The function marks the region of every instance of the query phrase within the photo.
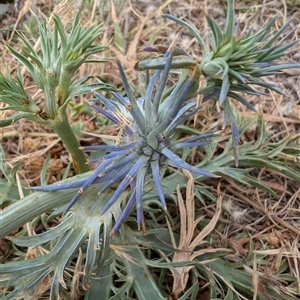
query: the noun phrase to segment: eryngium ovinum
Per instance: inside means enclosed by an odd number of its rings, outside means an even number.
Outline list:
[[[196,100],[186,102],[186,97],[195,79],[195,74],[193,73],[178,80],[172,91],[166,98],[163,93],[166,86],[172,57],[172,49],[165,53],[167,62],[163,70],[157,70],[147,84],[147,88],[144,97],[135,99],[120,63],[117,62],[120,74],[127,96],[123,97],[120,93],[114,92],[114,100],[108,99],[96,92],[94,94],[107,109],[90,102],[86,102],[100,114],[119,126],[122,132],[120,139],[113,145],[101,145],[81,147],[86,151],[102,151],[108,153],[98,158],[90,161],[92,163],[99,162],[99,164],[88,178],[71,184],[57,184],[49,186],[31,188],[37,190],[49,191],[76,187],[81,187],[66,207],[66,211],[70,209],[84,191],[90,184],[102,182],[103,186],[99,192],[100,194],[119,182],[112,196],[104,208],[102,214],[106,213],[114,202],[118,200],[120,196],[129,185],[131,190],[130,196],[119,218],[112,229],[111,234],[116,234],[130,213],[134,205],[136,206],[138,228],[144,228],[143,206],[142,201],[145,182],[153,182],[163,208],[166,209],[166,202],[160,176],[162,170],[169,166],[181,169],[185,169],[193,173],[210,177],[217,177],[216,175],[188,164],[178,154],[185,148],[199,147],[211,143],[209,139],[218,133],[212,131],[178,140],[175,139],[174,130],[200,109],[196,104]]]

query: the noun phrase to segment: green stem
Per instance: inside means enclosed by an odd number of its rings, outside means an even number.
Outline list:
[[[71,84],[72,75],[73,76],[75,71],[73,72],[72,72],[69,70],[63,69],[62,73],[60,77],[59,84],[57,88],[57,103],[59,107],[63,106],[68,97]]]
[[[75,169],[78,174],[86,172],[90,170],[89,166],[88,166],[86,158],[82,150],[79,149],[80,145],[78,140],[71,127],[68,121],[66,116],[64,116],[63,120],[57,123],[52,127],[58,135],[69,152],[71,154],[73,162],[73,165]]]

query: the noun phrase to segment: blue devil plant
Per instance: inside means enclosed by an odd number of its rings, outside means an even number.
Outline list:
[[[122,96],[119,92],[113,92],[115,99],[108,99],[95,91],[95,95],[106,108],[91,102],[87,103],[98,112],[120,127],[120,137],[115,145],[102,145],[81,147],[86,151],[103,151],[108,153],[90,162],[101,162],[87,179],[80,180],[75,184],[61,184],[45,187],[36,187],[32,189],[48,191],[76,187],[81,187],[68,204],[66,210],[72,206],[89,185],[100,182],[104,184],[99,193],[103,193],[117,183],[120,182],[109,201],[102,210],[102,214],[108,211],[128,186],[130,186],[131,192],[130,197],[121,215],[112,229],[112,234],[118,231],[121,225],[127,217],[135,204],[136,206],[138,228],[144,228],[142,200],[145,182],[152,179],[163,208],[166,209],[166,202],[161,181],[161,171],[168,166],[188,170],[195,174],[212,177],[216,176],[209,172],[195,167],[184,161],[180,156],[183,149],[202,146],[211,143],[210,138],[215,136],[217,132],[209,132],[181,139],[175,132],[176,128],[199,110],[201,106],[196,107],[196,99],[186,103],[189,92],[195,83],[196,76],[196,70],[183,76],[168,92],[165,92],[174,48],[165,53],[167,62],[163,70],[157,70],[147,84],[145,95],[136,100],[130,87],[120,63],[117,62],[127,97]]]

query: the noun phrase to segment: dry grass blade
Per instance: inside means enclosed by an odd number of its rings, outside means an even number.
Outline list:
[[[13,38],[17,28],[22,18],[27,14],[30,9],[32,2],[31,0],[26,0],[21,10],[18,15],[18,17],[14,25],[14,27],[11,34],[9,41],[10,42]]]
[[[35,157],[44,155],[45,154],[52,148],[57,145],[57,143],[61,140],[59,139],[55,139],[57,140],[53,140],[48,146],[43,149],[36,151],[34,154]],[[24,160],[33,156],[33,154],[31,153],[28,154],[20,155],[17,157],[11,160],[10,159],[10,163],[14,164],[20,161],[24,161]]]
[[[146,24],[149,20],[149,13],[144,17],[136,12],[131,8],[134,14],[139,17],[138,25],[132,31],[128,32],[123,32],[119,25],[119,20],[114,6],[112,2],[111,7],[112,12],[111,16],[114,24],[115,31],[114,32],[114,47],[112,44],[110,47],[116,57],[122,64],[122,65],[126,67],[126,72],[133,72],[136,61],[138,45],[140,42],[141,36]],[[133,38],[129,41],[129,45],[126,47],[125,36],[133,34]]]
[[[110,1],[111,11],[111,16],[114,26],[114,44],[118,52],[122,53],[123,55],[125,52],[125,39],[119,24],[119,22],[116,11],[115,6],[113,1]]]
[[[179,188],[177,187],[178,204],[179,208],[181,225],[180,230],[180,239],[178,247],[174,244],[172,245],[180,251],[175,251],[172,261],[175,262],[184,262],[191,261],[198,256],[207,253],[215,252],[219,250],[223,250],[227,251],[228,249],[204,249],[193,252],[195,248],[203,243],[204,240],[214,229],[220,216],[221,210],[221,194],[218,198],[216,212],[208,224],[200,232],[196,237],[194,237],[198,224],[204,217],[203,215],[195,220],[194,186],[194,179],[190,172],[183,170],[184,173],[188,178],[186,189],[186,194],[185,203]],[[187,266],[185,267],[177,267],[171,270],[174,280],[172,294],[173,299],[177,299],[180,293],[183,292],[187,284],[189,277],[189,272],[194,266]],[[174,234],[170,231],[171,236]]]
[[[148,15],[144,18],[143,18],[141,23],[134,37],[129,46],[126,54],[127,58],[131,60],[132,63],[134,60],[134,65],[135,63],[136,58],[138,45],[142,32],[146,23],[149,19],[149,15]]]
[[[290,260],[289,262],[290,264],[290,268],[297,279],[297,287],[299,295],[300,293],[300,250],[299,246],[300,242],[300,236],[299,234],[293,242],[293,243],[291,251],[292,250],[293,255]]]
[[[31,300],[39,300],[43,299],[48,292],[50,288],[51,284],[51,277],[49,274],[38,287],[35,291],[33,296]]]

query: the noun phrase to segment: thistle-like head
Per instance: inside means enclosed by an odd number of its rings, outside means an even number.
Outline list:
[[[114,145],[104,145],[81,147],[86,151],[102,151],[106,154],[90,162],[99,162],[98,166],[86,180],[79,183],[80,189],[68,204],[67,209],[71,207],[90,184],[97,182],[103,182],[103,186],[99,193],[103,193],[117,183],[119,183],[112,196],[101,212],[105,214],[129,186],[131,191],[129,199],[120,217],[112,229],[112,234],[116,233],[129,214],[133,206],[136,205],[138,227],[143,226],[143,207],[142,202],[145,182],[153,183],[164,209],[166,209],[166,202],[163,187],[161,183],[161,171],[169,166],[181,169],[186,169],[193,173],[204,176],[215,177],[212,173],[195,167],[184,161],[180,156],[182,149],[202,146],[211,143],[207,139],[213,137],[217,132],[210,132],[180,139],[174,133],[175,129],[201,108],[196,106],[196,101],[186,102],[188,93],[194,81],[194,73],[180,79],[172,88],[166,96],[164,92],[166,87],[172,58],[172,49],[165,53],[167,64],[163,70],[157,70],[147,83],[146,94],[136,100],[134,96],[121,65],[117,62],[122,80],[126,93],[126,98],[117,92],[113,92],[114,99],[108,99],[95,91],[96,99],[101,101],[102,107],[90,101],[86,102],[96,111],[120,127],[120,136]]]
[[[294,40],[286,43],[293,35],[297,28],[291,29],[285,34],[284,33],[290,24],[291,20],[287,21],[281,28],[273,33],[272,28],[276,20],[276,16],[261,27],[258,31],[254,33],[251,28],[244,34],[239,34],[239,22],[235,27],[234,18],[234,0],[227,0],[227,15],[225,25],[223,30],[212,17],[206,15],[206,19],[212,34],[210,49],[208,49],[200,34],[194,26],[182,20],[171,15],[165,14],[166,17],[188,28],[197,40],[201,48],[203,56],[202,62],[198,65],[201,72],[206,78],[207,82],[205,87],[200,89],[198,93],[204,95],[204,102],[211,99],[223,104],[224,110],[225,123],[230,123],[232,127],[232,132],[235,149],[235,159],[237,165],[238,159],[238,149],[237,151],[239,133],[232,107],[229,102],[229,98],[234,99],[255,112],[255,108],[244,98],[243,94],[256,95],[261,95],[265,94],[252,86],[259,86],[270,89],[278,93],[282,93],[276,86],[261,79],[263,77],[279,74],[282,70],[290,68],[300,68],[300,63],[281,63],[278,59],[285,56],[285,51],[300,40]]]

